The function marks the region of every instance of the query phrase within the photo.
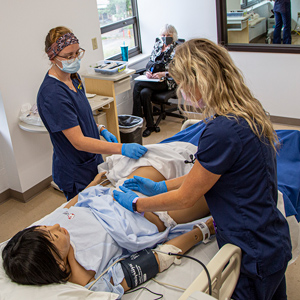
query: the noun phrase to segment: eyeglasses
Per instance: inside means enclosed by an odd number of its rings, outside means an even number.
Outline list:
[[[62,56],[58,55],[56,56],[59,57],[64,58],[69,63],[70,63],[74,62],[76,58],[81,59],[82,59],[85,53],[85,50],[81,48],[79,48],[79,50],[74,54],[66,56]]]

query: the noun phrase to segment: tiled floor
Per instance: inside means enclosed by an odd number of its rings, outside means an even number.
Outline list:
[[[291,44],[294,45],[300,45],[300,32],[294,31],[292,31],[291,37],[292,39]],[[266,43],[266,36],[264,35],[261,36],[250,41],[252,42],[249,43],[253,43],[264,44]]]
[[[0,233],[0,242],[5,241],[19,231],[52,211],[66,201],[62,193],[55,190],[51,187],[50,187],[39,194],[27,203],[22,203],[13,199],[10,199],[0,205],[0,218],[1,222]],[[143,145],[155,143],[173,135],[180,130],[182,121],[183,120],[170,117],[161,121],[160,125],[161,131],[158,133],[153,133],[148,137],[143,139]],[[300,283],[300,262],[299,259],[289,266],[286,274],[287,282],[288,300],[294,300],[299,299]],[[284,126],[279,124],[275,124],[275,129],[293,129],[300,130],[300,127]]]

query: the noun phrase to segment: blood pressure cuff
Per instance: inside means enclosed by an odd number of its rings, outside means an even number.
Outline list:
[[[159,272],[159,267],[155,256],[151,249],[148,248],[133,254],[124,260],[120,261],[122,269],[124,273],[126,282],[130,288],[134,288],[152,278]]]

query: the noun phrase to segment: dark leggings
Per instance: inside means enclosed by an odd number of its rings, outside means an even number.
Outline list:
[[[146,122],[146,127],[149,128],[154,127],[154,122],[153,117],[151,100],[153,92],[161,91],[165,91],[169,89],[168,88],[166,81],[160,82],[137,81],[136,81],[134,86],[133,95],[133,110],[132,114],[136,116],[143,117],[142,110],[142,106],[143,108],[144,115]]]

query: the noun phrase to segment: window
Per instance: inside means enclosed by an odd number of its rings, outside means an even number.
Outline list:
[[[263,0],[241,0],[241,7],[242,9],[250,7],[257,3],[261,2]]]
[[[104,55],[105,59],[121,60],[121,50],[120,46],[124,44],[128,45],[129,53],[129,58],[140,53],[141,53],[140,38],[136,0],[97,0],[98,12],[102,37]]]

